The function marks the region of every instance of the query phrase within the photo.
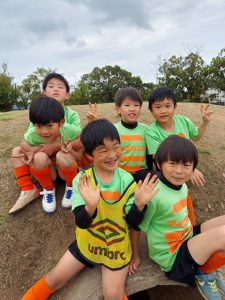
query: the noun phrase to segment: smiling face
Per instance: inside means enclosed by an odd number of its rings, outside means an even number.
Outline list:
[[[116,106],[117,113],[120,114],[121,118],[122,121],[129,124],[136,123],[140,115],[141,105],[138,100],[133,100],[130,98],[126,97],[119,108],[119,106]]]
[[[44,94],[47,96],[55,99],[63,105],[66,99],[67,100],[69,97],[69,92],[67,92],[66,87],[63,81],[60,80],[56,78],[53,78],[48,81]]]
[[[117,140],[113,140],[106,138],[103,140],[104,144],[100,145],[95,148],[92,153],[94,164],[94,168],[97,170],[109,172],[114,172],[114,171],[118,166],[121,156],[121,150],[119,142]]]
[[[166,98],[163,100],[156,100],[152,105],[151,110],[152,114],[156,121],[160,124],[164,124],[171,121],[173,116],[175,112],[176,107],[174,104],[173,100],[170,98]]]
[[[193,173],[193,162],[184,162],[182,161],[176,162],[168,160],[161,164],[161,170],[165,178],[171,183],[176,186],[179,186],[186,182],[190,180]]]
[[[52,122],[44,125],[38,124],[34,124],[35,132],[47,142],[53,142],[57,141],[60,137],[60,127],[63,126],[63,122],[65,121],[62,121],[59,123]]]

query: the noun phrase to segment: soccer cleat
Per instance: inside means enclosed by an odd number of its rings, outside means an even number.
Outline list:
[[[217,285],[218,288],[220,293],[225,296],[225,283],[224,279],[220,270],[216,270],[215,272],[215,276]]]
[[[62,204],[62,207],[66,209],[71,207],[71,201],[73,193],[73,188],[69,186],[66,185],[65,191],[62,201],[61,206]]]
[[[42,205],[43,209],[46,213],[53,213],[56,209],[56,204],[55,189],[51,190],[49,190],[43,189],[43,191],[39,193],[42,195],[43,195],[42,201]]]
[[[196,280],[196,284],[199,291],[203,298],[207,300],[220,300],[222,299],[219,293],[219,292],[214,272],[206,274],[201,272],[202,273],[198,274],[195,276]]]
[[[19,197],[13,207],[9,210],[9,214],[13,215],[19,212],[20,211],[31,202],[34,200],[39,198],[40,196],[40,191],[37,189],[35,188],[31,190],[21,191],[21,193]]]

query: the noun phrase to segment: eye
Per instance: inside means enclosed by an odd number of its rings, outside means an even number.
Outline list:
[[[174,165],[177,163],[174,161],[168,161],[168,164],[173,166]]]

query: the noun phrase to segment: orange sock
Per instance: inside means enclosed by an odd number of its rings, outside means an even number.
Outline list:
[[[199,267],[200,270],[205,273],[209,273],[213,272],[219,268],[224,266],[225,264],[225,255],[220,252],[216,252],[211,256],[205,264]]]
[[[72,182],[74,178],[77,174],[78,164],[75,162],[72,167],[68,168],[60,168],[59,171],[64,175],[67,186],[72,186]]]
[[[47,167],[44,169],[36,169],[32,167],[30,169],[32,174],[38,181],[43,188],[47,190],[52,190],[54,188],[54,184],[51,178],[51,172],[49,167]]]
[[[194,211],[192,199],[188,191],[187,202],[188,216],[191,222],[192,226],[196,225],[196,220]]]
[[[45,300],[49,298],[49,296],[53,293],[53,289],[52,291],[47,285],[46,282],[46,275],[43,277],[30,288],[26,293],[21,300]]]
[[[125,292],[122,299],[123,300],[129,300]]]
[[[16,179],[18,185],[22,191],[25,191],[34,189],[34,186],[31,179],[30,167],[27,165],[23,165],[25,166],[22,166],[14,168],[14,172]]]

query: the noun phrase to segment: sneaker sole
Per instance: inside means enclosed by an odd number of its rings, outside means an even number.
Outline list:
[[[38,195],[38,196],[34,198],[34,199],[24,206],[14,211],[9,213],[9,215],[13,215],[12,216],[17,214],[23,210],[25,210],[23,209],[33,203],[33,201],[34,201],[40,198],[41,196],[42,195]]]
[[[203,294],[199,285],[197,281],[196,284],[198,290],[202,297],[206,300],[208,300],[208,298]]]

